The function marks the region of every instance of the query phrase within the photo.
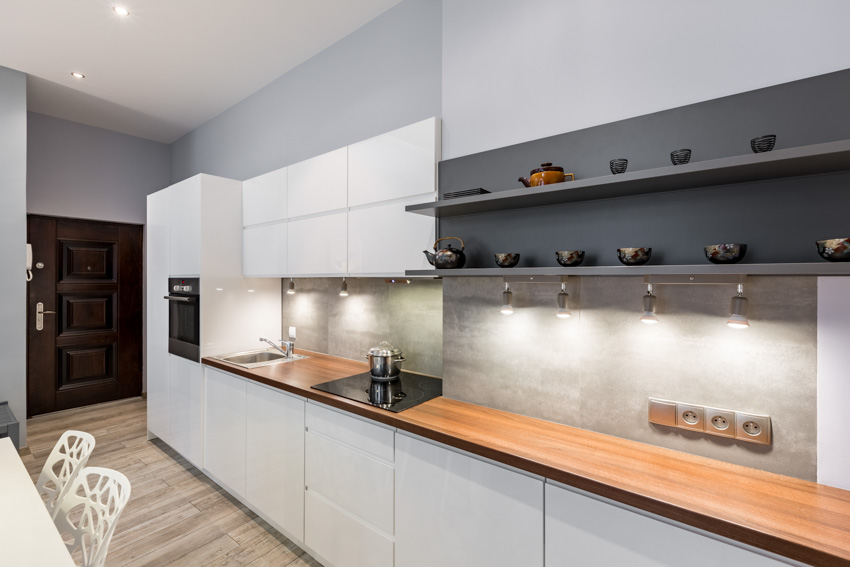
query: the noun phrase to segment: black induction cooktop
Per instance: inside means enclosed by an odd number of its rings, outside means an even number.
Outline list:
[[[335,380],[312,386],[312,388],[394,412],[400,412],[442,395],[442,380],[438,378],[401,371],[398,379],[387,381],[375,381],[369,372]]]

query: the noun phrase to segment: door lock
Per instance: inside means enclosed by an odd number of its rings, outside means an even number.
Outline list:
[[[36,306],[36,331],[42,331],[44,326],[43,323],[43,314],[55,314],[55,311],[45,311],[44,306],[42,302],[38,302]]]

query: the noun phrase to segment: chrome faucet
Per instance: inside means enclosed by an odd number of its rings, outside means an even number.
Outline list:
[[[290,359],[293,358],[295,341],[295,327],[290,327],[289,330],[290,336],[288,341],[281,339],[278,346],[274,341],[260,337],[259,340],[267,343]]]

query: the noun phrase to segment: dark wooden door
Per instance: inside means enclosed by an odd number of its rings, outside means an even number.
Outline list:
[[[143,315],[142,292],[142,226],[29,215],[28,220],[28,239],[33,249],[33,279],[28,285],[27,417],[50,412],[140,395],[142,384],[142,327]]]

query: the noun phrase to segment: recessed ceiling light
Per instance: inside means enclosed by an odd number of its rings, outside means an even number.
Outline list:
[[[81,79],[85,78],[85,75],[81,73],[77,72],[72,72],[71,75],[76,78]]]
[[[121,16],[128,16],[129,12],[126,8],[115,6],[114,8],[113,6],[113,11],[117,14]]]

